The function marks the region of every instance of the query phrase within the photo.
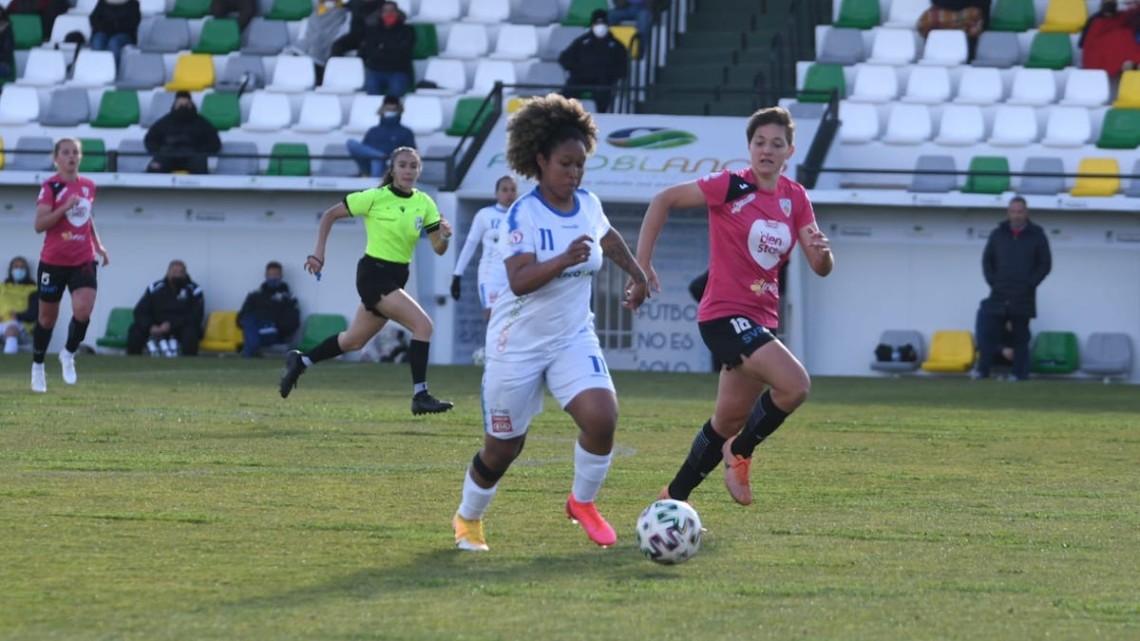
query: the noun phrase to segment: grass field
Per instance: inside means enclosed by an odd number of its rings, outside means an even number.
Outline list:
[[[81,357],[79,385],[62,385],[54,355],[48,359],[49,394],[28,391],[29,356],[0,359],[0,640],[625,639],[1074,639],[1140,639],[1140,388],[1077,381],[977,382],[955,379],[817,379],[811,400],[759,450],[753,473],[757,501],[747,509],[734,505],[716,475],[692,495],[707,529],[700,555],[682,566],[656,566],[639,555],[633,534],[634,520],[674,472],[712,406],[713,375],[615,374],[622,410],[615,461],[598,505],[619,531],[618,546],[598,549],[561,512],[569,488],[574,428],[550,400],[487,515],[488,554],[454,551],[450,526],[466,464],[480,444],[479,369],[433,367],[432,392],[456,402],[456,411],[440,417],[412,418],[407,366],[329,363],[310,370],[287,402],[277,396],[278,360]]]

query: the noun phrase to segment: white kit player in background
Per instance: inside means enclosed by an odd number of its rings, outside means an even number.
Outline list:
[[[497,180],[495,189],[496,203],[477,211],[455,266],[450,292],[454,300],[459,300],[461,293],[461,278],[478,247],[482,245],[482,253],[478,268],[478,291],[485,319],[489,318],[492,306],[500,291],[507,286],[506,272],[503,263],[504,257],[500,237],[505,227],[504,221],[509,207],[517,198],[517,183],[511,176],[503,176]]]

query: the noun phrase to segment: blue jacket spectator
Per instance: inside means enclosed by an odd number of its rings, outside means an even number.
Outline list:
[[[417,148],[414,133],[408,128],[400,124],[400,119],[403,109],[398,97],[390,95],[385,98],[379,111],[380,123],[367,131],[362,142],[350,138],[346,143],[347,151],[357,163],[362,176],[381,177],[386,170],[388,157],[393,150],[399,147]]]

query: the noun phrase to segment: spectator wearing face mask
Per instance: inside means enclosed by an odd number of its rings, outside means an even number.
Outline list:
[[[144,346],[152,356],[196,355],[201,338],[204,313],[204,297],[201,287],[191,279],[182,260],[172,260],[169,265],[166,276],[150,285],[134,308],[134,321],[128,331],[127,354],[137,355],[142,353]]]
[[[208,155],[219,153],[221,142],[216,128],[197,111],[189,92],[179,91],[170,112],[158,120],[149,128],[144,140],[147,151],[155,155],[147,168],[147,173],[169,173],[177,169],[193,174],[204,174],[208,172]]]
[[[28,342],[38,315],[37,283],[31,276],[28,262],[23,256],[15,256],[10,262],[6,279],[0,285],[0,335],[3,341],[3,354],[16,354],[20,342]]]
[[[346,141],[346,149],[359,166],[361,175],[379,178],[384,174],[389,156],[394,149],[401,147],[417,148],[414,133],[408,128],[400,124],[400,119],[403,109],[398,97],[394,95],[387,95],[379,111],[380,123],[366,131],[363,141],[352,139]]]
[[[592,98],[599,113],[609,111],[613,85],[626,75],[628,67],[628,51],[609,31],[607,24],[608,17],[606,10],[598,9],[593,12],[589,31],[576,39],[559,55],[559,62],[569,75],[561,94],[570,98],[580,98],[587,94]]]
[[[288,284],[283,281],[283,267],[278,261],[271,261],[266,265],[264,282],[258,288],[247,295],[237,317],[237,322],[243,333],[243,343],[242,356],[249,359],[258,355],[261,347],[288,342],[299,327],[300,317],[297,301],[291,292]]]
[[[414,29],[406,23],[404,16],[394,1],[384,1],[378,14],[370,14],[365,20],[364,36],[358,50],[365,64],[365,92],[370,95],[383,95],[402,96],[410,88],[416,35]]]

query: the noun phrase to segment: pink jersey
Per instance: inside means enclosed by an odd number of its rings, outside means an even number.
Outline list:
[[[710,254],[708,283],[698,309],[698,322],[736,315],[744,315],[772,330],[778,326],[778,274],[795,245],[799,230],[815,221],[813,209],[802,185],[781,175],[774,192],[762,190],[755,184],[751,167],[734,171],[724,170],[699,179],[698,183],[708,205]]]
[[[92,214],[92,205],[95,199],[96,187],[92,181],[81,176],[74,182],[67,182],[57,173],[43,183],[36,202],[37,206],[48,205],[54,210],[76,193],[81,199],[52,227],[45,232],[44,246],[40,258],[41,262],[56,266],[76,266],[95,260]]]

